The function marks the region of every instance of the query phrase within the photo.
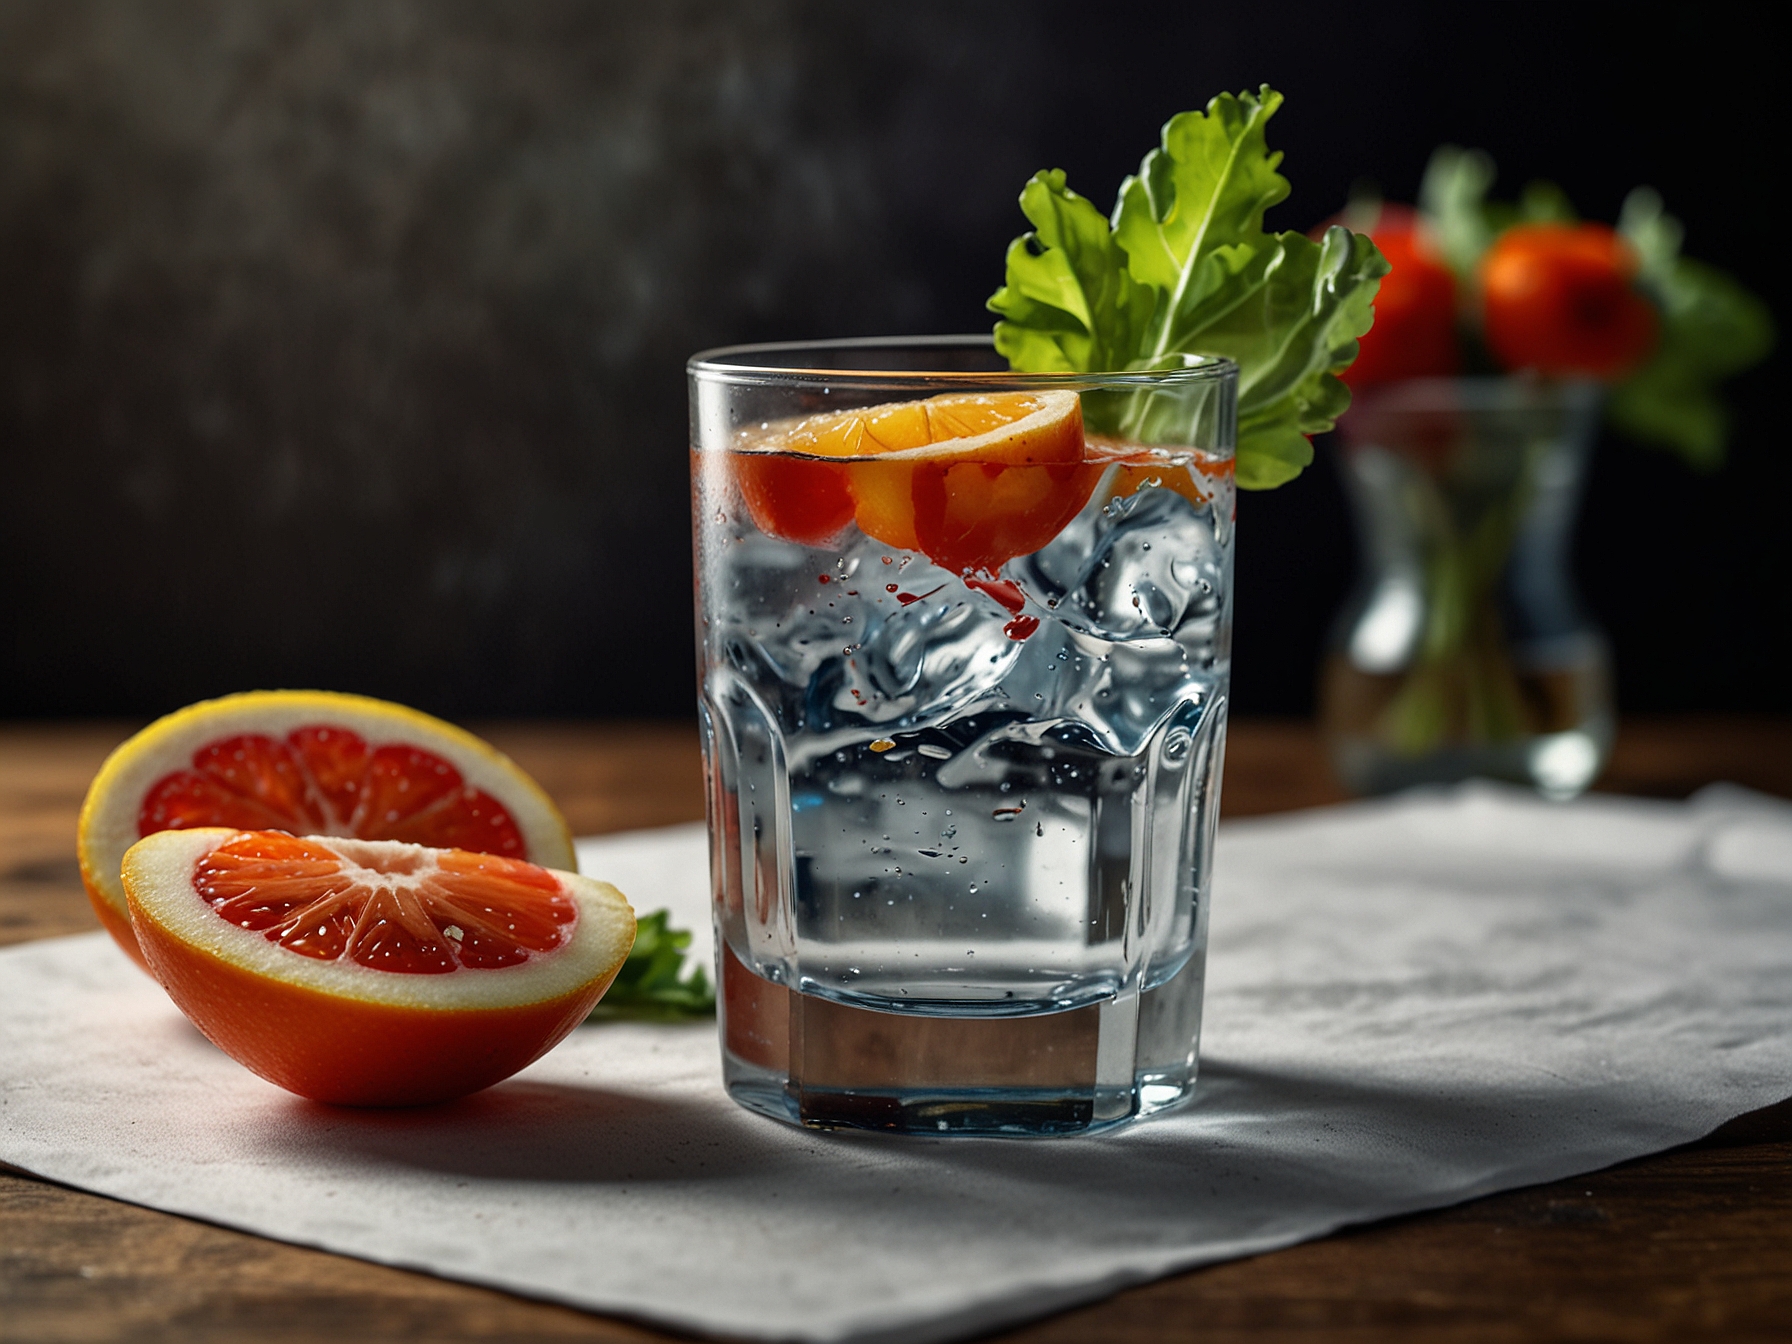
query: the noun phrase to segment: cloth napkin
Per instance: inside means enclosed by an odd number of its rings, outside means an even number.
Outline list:
[[[363,1113],[300,1102],[217,1054],[99,934],[0,952],[0,1161],[96,1192],[296,1242],[703,1333],[808,1340],[941,1341],[1010,1323],[1187,1267],[1285,1246],[1350,1224],[1570,1175],[1679,1144],[1792,1092],[1792,807],[1727,789],[1681,804],[1593,797],[1558,806],[1480,785],[1222,827],[1212,922],[1208,1023],[1198,1100],[1182,1111],[1098,1138],[1022,1141],[916,1139],[790,1129],[735,1108],[721,1091],[712,1027],[588,1026],[515,1080],[450,1107]],[[583,843],[580,860],[636,899],[706,929],[702,832],[679,828]]]

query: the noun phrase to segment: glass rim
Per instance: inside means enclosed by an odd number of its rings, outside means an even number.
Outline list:
[[[1010,370],[831,368],[800,362],[802,352],[851,352],[857,350],[994,350],[993,335],[979,333],[937,336],[866,337],[736,344],[701,350],[685,364],[688,376],[722,384],[761,386],[800,385],[821,382],[844,387],[904,389],[930,385],[1027,389],[1143,389],[1226,382],[1236,378],[1237,364],[1221,356],[1183,356],[1189,362],[1182,368],[1148,371],[1025,372]],[[765,357],[789,355],[789,362],[743,362],[746,355]]]

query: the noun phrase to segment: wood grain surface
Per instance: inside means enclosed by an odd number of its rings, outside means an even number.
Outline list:
[[[1695,1145],[1583,1177],[1481,1199],[1449,1210],[1372,1224],[1284,1251],[1173,1277],[996,1337],[1012,1344],[1072,1344],[1077,1341],[1279,1341],[1792,1340],[1792,1101],[1744,1117]],[[632,1324],[270,1241],[0,1171],[0,1342],[93,1341],[648,1341],[670,1337]],[[73,861],[74,819],[89,778],[132,724],[0,725],[0,944],[95,929]],[[487,724],[483,731],[545,784],[580,834],[697,819],[702,815],[698,751],[690,725]],[[1792,798],[1792,720],[1717,718],[1626,722],[1602,788],[1677,798],[1722,779]],[[1314,732],[1304,723],[1236,723],[1229,744],[1224,811],[1237,817],[1338,800]]]

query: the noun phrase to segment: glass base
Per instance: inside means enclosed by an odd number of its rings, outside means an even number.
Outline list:
[[[1334,772],[1349,790],[1360,795],[1386,794],[1412,787],[1481,778],[1520,784],[1556,801],[1575,797],[1593,784],[1609,756],[1614,733],[1607,661],[1602,641],[1589,635],[1570,642],[1575,657],[1544,668],[1504,658],[1484,664],[1467,659],[1443,672],[1410,669],[1398,674],[1366,673],[1337,653],[1327,660],[1321,683],[1321,719]]]
[[[1446,784],[1477,778],[1513,783],[1535,789],[1541,796],[1558,801],[1578,796],[1594,783],[1609,751],[1610,736],[1591,729],[1531,736],[1514,742],[1441,747],[1411,756],[1397,753],[1374,739],[1335,738],[1331,744],[1332,765],[1341,781],[1353,792],[1362,795],[1386,794],[1425,784]]]
[[[793,1087],[783,1074],[756,1066],[724,1050],[724,1073],[730,1097],[746,1108],[785,1123],[818,1129],[861,1129],[929,1136],[1008,1137],[1053,1137],[1100,1132],[1178,1107],[1193,1098],[1194,1080],[1137,1079],[1126,1108],[1100,1120],[1095,1116],[1096,1100],[1092,1093],[1066,1094],[1024,1089],[988,1088],[948,1091],[934,1088],[857,1090]]]
[[[1101,1131],[1180,1105],[1192,1096],[1196,1073],[1194,1046],[1202,976],[1198,960],[1153,991],[1061,1012],[1006,1018],[956,1017],[880,1012],[796,992],[757,977],[727,950],[723,954],[722,1030],[725,1085],[737,1103],[782,1122],[822,1129],[850,1128],[933,1136],[1046,1137]]]

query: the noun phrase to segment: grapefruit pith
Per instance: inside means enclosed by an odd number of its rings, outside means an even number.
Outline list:
[[[418,711],[366,697],[324,692],[249,692],[195,704],[154,722],[115,750],[94,778],[79,819],[78,850],[83,881],[102,923],[124,950],[141,963],[119,876],[121,859],[136,840],[161,830],[213,826],[406,842],[499,854],[559,869],[577,867],[569,831],[550,799],[514,763],[471,734]]]
[[[588,1015],[624,962],[635,937],[634,913],[621,893],[606,883],[497,856],[400,843],[205,827],[154,833],[129,849],[120,869],[137,943],[151,971],[190,1020],[227,1054],[273,1083],[316,1101],[350,1105],[409,1105],[448,1100],[501,1081],[545,1053]]]

